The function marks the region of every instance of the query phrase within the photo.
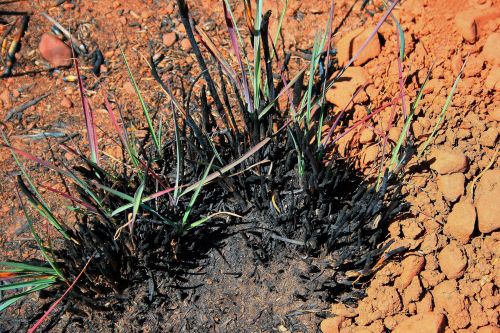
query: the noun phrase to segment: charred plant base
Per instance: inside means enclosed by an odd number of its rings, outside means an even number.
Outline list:
[[[273,177],[247,181],[248,193],[254,200],[248,201],[212,185],[205,189],[204,207],[243,212],[243,219],[219,219],[182,237],[176,237],[168,227],[145,223],[138,224],[133,238],[124,237],[112,242],[115,228],[110,224],[82,220],[76,229],[76,235],[83,243],[81,247],[67,241],[59,255],[72,275],[81,265],[76,258],[87,258],[96,250],[98,254],[78,289],[46,328],[53,332],[236,332],[275,331],[281,325],[292,332],[315,332],[331,301],[338,300],[353,304],[363,295],[364,284],[371,268],[384,250],[380,244],[384,240],[386,223],[403,208],[397,189],[385,186],[379,191],[366,187],[360,178],[344,164],[332,165],[323,172],[315,191],[304,190],[294,167],[285,163],[272,171]],[[30,322],[4,316],[3,322],[7,331],[24,330]],[[34,318],[38,318],[48,306],[33,305]],[[272,196],[267,204],[263,200],[270,192]],[[42,297],[60,295],[60,291]],[[262,191],[268,187],[274,191]],[[360,272],[364,279],[358,279]]]

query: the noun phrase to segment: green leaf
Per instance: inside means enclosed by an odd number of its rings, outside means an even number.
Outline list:
[[[34,292],[42,290],[47,288],[53,285],[52,283],[50,284],[45,284],[39,285],[33,288],[21,293],[12,296],[8,298],[2,300],[3,302],[4,303],[0,303],[0,312],[4,310],[11,305],[17,301],[30,294]]]
[[[193,195],[192,196],[187,208],[183,216],[182,221],[182,225],[184,226],[187,222],[190,213],[203,186],[206,178],[212,166],[214,160],[214,156],[212,158],[207,168],[206,168],[201,180],[198,185]]]
[[[153,125],[151,118],[149,114],[149,110],[144,100],[135,80],[133,76],[132,72],[130,68],[124,52],[120,45],[120,49],[123,60],[126,67],[129,78],[132,84],[137,96],[139,100],[149,128],[149,131],[153,139],[154,144],[158,152],[161,153],[161,147],[155,131]]]
[[[43,279],[36,280],[32,280],[13,283],[6,284],[4,285],[0,285],[0,291],[2,291],[18,289],[37,286],[43,284],[52,284],[56,281],[56,277],[52,277]]]
[[[7,267],[11,268],[10,269],[4,270],[1,271],[10,272],[34,272],[47,274],[49,275],[54,273],[53,269],[50,267],[37,266],[29,264],[18,262],[0,262],[0,266]]]

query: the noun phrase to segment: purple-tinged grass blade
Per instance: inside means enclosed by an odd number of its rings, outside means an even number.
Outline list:
[[[97,166],[99,163],[97,135],[96,132],[96,127],[92,110],[88,101],[83,84],[78,63],[78,60],[74,56],[74,64],[76,71],[78,80],[78,84],[82,102],[82,106],[84,114],[86,124],[87,134],[88,139],[91,153],[91,159]]]

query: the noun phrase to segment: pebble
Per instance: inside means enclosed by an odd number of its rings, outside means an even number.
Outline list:
[[[177,40],[177,36],[175,32],[169,32],[171,33],[164,34],[163,37],[163,44],[167,47],[171,47]]]
[[[494,107],[496,106],[491,105],[488,109],[488,114],[490,119],[496,121],[500,122],[500,106]]]
[[[189,52],[191,49],[191,44],[188,38],[184,38],[183,40],[182,38],[181,45],[181,49],[186,52]]]
[[[496,32],[489,35],[483,47],[483,49],[482,54],[487,61],[493,64],[499,65],[500,63],[500,32]]]
[[[327,101],[337,106],[342,109],[347,106],[353,95],[358,88],[369,81],[369,74],[364,68],[360,67],[349,67],[344,73],[342,77],[343,79],[335,83],[331,89],[326,92],[326,97]],[[336,76],[336,73],[332,74]]]
[[[371,33],[373,29],[366,29],[360,28],[353,31],[341,38],[337,44],[337,52],[339,65],[344,66],[360,48]],[[361,65],[378,56],[381,51],[381,47],[378,33],[360,54],[354,62],[355,66]]]
[[[498,135],[498,129],[494,126],[492,127],[491,127],[487,130],[481,133],[480,140],[479,138],[479,143],[484,146],[494,148],[496,144]]]
[[[397,143],[401,134],[402,130],[400,128],[396,127],[391,127],[388,133],[388,139],[394,143]]]
[[[456,14],[455,19],[455,24],[457,28],[459,33],[460,33],[464,40],[470,43],[475,43],[477,36],[477,25],[473,14],[469,11],[463,11]]]
[[[425,263],[425,258],[422,256],[415,255],[413,256],[409,256],[402,260],[401,267],[402,265],[402,272],[399,278],[396,280],[395,285],[398,289],[402,290],[408,287],[412,281],[414,277],[420,273],[424,267]]]
[[[500,329],[499,327],[491,326],[486,326],[479,328],[477,331],[477,333],[500,333]]]
[[[131,82],[127,82],[123,85],[123,89],[126,93],[134,95],[135,94],[135,90]]]
[[[52,34],[44,33],[40,39],[39,48],[40,53],[44,59],[48,61],[51,65],[55,67],[64,66],[69,66],[71,63],[72,53],[70,48],[63,42]]]
[[[489,233],[494,231],[500,229],[500,169],[490,170],[485,172],[478,182],[475,192],[475,205],[478,217],[478,228],[481,233]]]
[[[364,166],[364,167],[373,162],[376,160],[380,149],[378,145],[374,144],[366,148],[362,154],[362,166]]]
[[[65,108],[69,108],[68,109],[72,107],[73,105],[72,101],[67,97],[64,97],[61,101],[60,105]]]
[[[352,318],[357,316],[357,312],[355,308],[348,307],[344,304],[340,303],[334,303],[331,308],[331,312],[337,316],[349,318]]]
[[[482,72],[484,65],[484,56],[480,54],[479,55],[475,54],[470,56],[464,69],[464,75],[467,77],[473,77],[478,75]]]
[[[340,330],[340,326],[342,322],[345,318],[341,317],[336,316],[338,317],[333,317],[327,318],[321,322],[320,327],[322,333],[338,333]]]
[[[462,277],[465,271],[467,264],[467,259],[463,252],[455,241],[451,241],[447,246],[442,249],[438,256],[439,265],[441,270],[446,276],[449,279],[456,279]]]
[[[467,158],[461,151],[455,150],[448,148],[439,148],[432,151],[430,155],[430,159],[432,164],[430,166],[433,170],[442,175],[466,171],[468,165]]]
[[[464,199],[459,202],[455,204],[451,212],[448,216],[446,224],[444,227],[444,233],[449,235],[463,244],[467,244],[470,239],[475,227],[476,215],[476,211],[474,206],[468,199]]]
[[[375,136],[372,130],[368,128],[365,128],[360,134],[359,142],[362,144],[365,144],[371,142],[374,138]]]
[[[485,81],[485,87],[490,90],[499,91],[500,89],[500,66],[494,66],[489,73]]]
[[[420,314],[410,317],[404,320],[396,326],[392,332],[395,333],[419,333],[423,332],[430,333],[438,333],[443,331],[445,326],[445,317],[442,313],[432,312],[427,312],[429,313]]]
[[[442,194],[445,199],[450,202],[454,202],[464,193],[465,181],[465,177],[463,173],[455,173],[447,175],[442,175],[438,176],[437,181],[437,185],[439,190]]]

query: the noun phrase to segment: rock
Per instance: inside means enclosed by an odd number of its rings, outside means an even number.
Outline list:
[[[338,333],[342,322],[345,318],[341,317],[336,316],[338,317],[333,317],[327,318],[321,322],[320,327],[322,333]]]
[[[435,307],[435,312],[442,312],[447,314],[447,320],[452,332],[457,329],[466,327],[470,322],[470,315],[467,310],[468,304],[466,297],[457,290],[457,280],[445,280],[436,286],[433,291]]]
[[[181,45],[181,49],[186,52],[189,52],[191,49],[191,44],[189,40],[190,39],[185,38],[183,40],[182,38]]]
[[[61,101],[60,105],[65,108],[69,108],[68,109],[72,107],[73,105],[72,101],[67,97],[64,97]]]
[[[337,44],[337,52],[339,65],[344,66],[356,53],[371,33],[373,29],[367,29],[359,28],[349,33],[345,36],[341,38]],[[360,54],[354,62],[354,66],[359,66],[376,57],[382,51],[378,34],[376,34],[372,40]]]
[[[455,173],[447,175],[442,175],[438,176],[437,181],[437,185],[439,190],[447,201],[452,202],[456,201],[464,192],[465,176],[461,173]]]
[[[459,173],[466,171],[468,165],[467,158],[461,151],[454,150],[449,148],[440,148],[434,150],[430,155],[431,161],[434,160],[430,166],[434,170],[438,173],[442,175],[444,174]]]
[[[463,276],[465,269],[467,265],[467,258],[458,245],[456,241],[453,241],[448,245],[442,249],[438,256],[439,265],[442,272],[446,275],[448,279],[456,279]]]
[[[473,14],[469,11],[463,11],[456,14],[455,19],[455,24],[457,28],[459,33],[460,33],[464,40],[470,43],[475,43],[477,36],[477,25]]]
[[[473,77],[478,75],[482,72],[484,65],[484,58],[480,53],[479,55],[475,54],[475,55],[470,56],[464,69],[464,75],[467,77]]]
[[[400,128],[396,127],[391,127],[388,133],[388,139],[394,143],[397,143],[401,134],[402,130]]]
[[[423,291],[422,286],[418,277],[416,276],[415,276],[409,286],[405,289],[404,288],[402,299],[403,297],[403,302],[407,307],[411,302],[415,302],[419,300],[421,295]]]
[[[496,65],[500,64],[499,53],[500,55],[500,32],[496,32],[489,35],[483,47],[483,49],[482,54],[487,61],[491,63]]]
[[[388,286],[384,286],[379,289],[376,297],[376,301],[373,307],[380,312],[382,318],[393,315],[401,311],[402,307],[402,303],[399,295],[396,289]]]
[[[479,141],[480,144],[487,147],[495,147],[498,135],[498,130],[496,127],[492,127],[487,130],[481,133],[481,135]]]
[[[355,308],[350,308],[345,305],[346,304],[338,303],[334,303],[331,308],[331,312],[337,316],[342,317],[348,318],[352,318],[357,316],[357,312]]]
[[[500,123],[500,107],[496,107],[492,105],[489,107],[488,114],[490,119],[495,121],[499,121]]]
[[[69,66],[71,63],[72,53],[70,48],[63,42],[52,34],[44,33],[41,38],[39,45],[39,50],[42,57],[49,62],[52,66],[56,67],[63,66]]]
[[[478,218],[478,228],[481,233],[489,233],[494,231],[500,229],[500,169],[495,170],[487,170],[479,180],[475,193],[475,202]]]
[[[376,160],[380,149],[379,149],[378,145],[375,144],[368,147],[363,151],[361,159],[362,163],[362,166],[366,166],[370,164]]]
[[[500,329],[499,327],[489,326],[484,326],[486,327],[482,327],[477,330],[477,333],[500,333]]]
[[[425,263],[425,258],[422,256],[413,255],[415,256],[409,256],[404,259],[401,264],[402,268],[402,272],[399,278],[396,280],[395,285],[398,289],[402,290],[409,286],[415,276],[416,276],[421,272],[424,267]]]
[[[127,94],[134,95],[136,94],[134,87],[131,82],[128,82],[128,81],[123,85],[123,89]]]
[[[473,232],[475,227],[476,215],[476,211],[474,206],[468,199],[464,199],[456,204],[449,215],[444,229],[444,233],[449,235],[463,244],[468,243]]]
[[[175,32],[169,32],[171,33],[164,34],[162,40],[163,40],[163,44],[167,47],[171,47],[177,40],[177,36]]]
[[[374,138],[375,135],[374,134],[372,130],[368,128],[365,128],[360,134],[359,142],[362,144],[365,144],[371,142]]]
[[[445,317],[442,313],[431,312],[423,314],[420,314],[410,317],[398,324],[392,332],[395,333],[419,333],[423,332],[430,333],[439,333],[444,332],[445,324]]]
[[[0,94],[0,101],[2,101],[4,105],[5,108],[9,108],[12,104],[11,104],[12,102],[11,95],[8,89],[6,88],[4,88],[2,92]]]
[[[369,75],[365,69],[361,67],[349,67],[343,74],[341,79],[334,84],[333,87],[326,92],[326,97],[327,101],[337,106],[341,109],[344,109],[349,103],[353,95],[358,88],[369,81]],[[337,76],[337,73],[332,74]]]
[[[485,87],[491,90],[499,91],[500,89],[500,66],[494,66],[491,70],[485,81]]]

